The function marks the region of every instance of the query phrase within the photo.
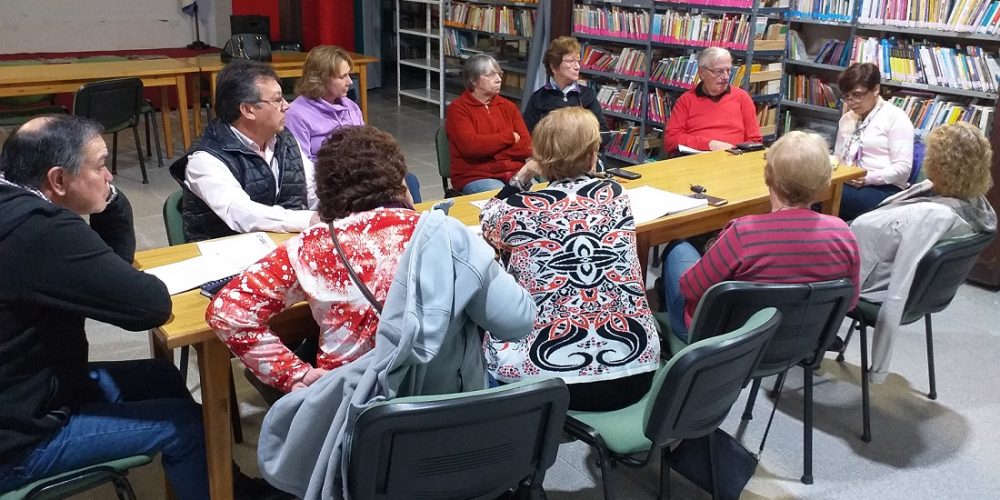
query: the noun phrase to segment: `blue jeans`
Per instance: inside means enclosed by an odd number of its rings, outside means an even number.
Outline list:
[[[462,192],[465,195],[494,190],[503,188],[507,184],[500,180],[489,178],[485,178],[483,179],[478,179],[467,184],[463,187]]]
[[[673,334],[686,343],[688,339],[688,328],[685,322],[685,300],[680,290],[680,277],[699,260],[701,256],[694,246],[686,241],[680,241],[670,244],[664,253],[662,271],[662,277],[666,296],[663,302],[664,311],[668,313],[669,322]]]
[[[416,176],[411,173],[407,172],[405,175],[404,179],[408,189],[415,203],[419,203],[422,201],[421,197],[419,180]]]
[[[885,199],[890,196],[901,191],[901,189],[893,185],[881,185],[865,186],[859,189],[845,184],[842,193],[842,198],[839,213],[839,217],[846,221],[850,221],[865,213],[872,210]]]
[[[100,386],[106,401],[83,404],[57,433],[28,454],[20,464],[0,466],[0,491],[6,491],[42,478],[107,461],[134,455],[162,453],[162,466],[178,498],[187,499],[209,499],[205,446],[201,407],[192,399],[175,366],[167,360],[133,360],[117,362],[96,362],[89,365],[91,378]]]

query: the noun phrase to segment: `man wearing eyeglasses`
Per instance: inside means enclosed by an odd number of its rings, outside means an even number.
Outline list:
[[[317,222],[313,165],[290,132],[284,129],[285,113],[290,105],[284,99],[277,75],[269,65],[255,61],[237,59],[229,63],[218,75],[216,95],[216,118],[210,122],[192,151],[170,166],[171,174],[183,187],[182,213],[187,241],[196,241],[252,231],[299,232]]]
[[[702,51],[698,59],[700,81],[697,86],[681,95],[673,106],[664,139],[664,155],[674,155],[682,145],[695,150],[708,151],[730,149],[736,144],[746,142],[760,142],[762,138],[754,104],[748,93],[740,88],[731,86],[732,58],[727,50],[719,47],[709,47]]]

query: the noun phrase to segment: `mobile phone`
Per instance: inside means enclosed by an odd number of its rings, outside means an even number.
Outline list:
[[[718,207],[726,205],[729,202],[726,199],[710,195],[703,193],[695,193],[688,196],[698,199],[706,199],[709,205]]]
[[[635,180],[641,178],[641,174],[619,168],[613,168],[605,170],[609,173],[618,177],[629,180]]]

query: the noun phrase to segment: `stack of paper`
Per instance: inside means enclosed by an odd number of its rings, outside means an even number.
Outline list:
[[[200,256],[175,263],[149,269],[144,271],[159,278],[168,287],[168,292],[172,295],[192,289],[204,283],[234,275],[239,273],[271,252],[277,246],[265,233],[249,233],[228,238],[198,243]]]
[[[647,186],[642,186],[626,190],[631,206],[636,226],[651,221],[666,215],[682,212],[707,205],[707,199],[696,199]]]

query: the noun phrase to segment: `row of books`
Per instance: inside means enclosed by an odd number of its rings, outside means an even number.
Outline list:
[[[533,33],[535,9],[516,8],[504,6],[488,6],[456,2],[449,4],[445,26],[471,29],[488,32],[531,37]]]
[[[757,22],[756,31],[762,38],[769,18],[760,16],[755,20],[745,14],[691,14],[687,12],[669,10],[653,16],[652,31],[653,42],[699,46],[719,46],[732,49],[744,50],[748,47],[750,40],[751,23]]]
[[[846,41],[840,40],[827,40],[814,58],[814,62],[824,64],[844,66],[850,53],[845,50],[847,45]]]
[[[598,86],[596,94],[596,99],[604,110],[632,116],[637,119],[641,119],[642,113],[642,96],[643,84],[636,82],[631,82],[625,87],[614,85],[606,85]]]
[[[692,88],[697,76],[698,67],[697,54],[692,54],[685,56],[663,58],[659,60],[654,64],[650,77],[651,80],[658,83],[684,88]]]
[[[647,40],[650,28],[650,11],[622,8],[616,6],[610,8],[587,5],[576,5],[573,12],[573,30],[580,33],[636,40]]]
[[[761,128],[775,126],[777,122],[777,106],[770,104],[758,103],[756,106],[756,115],[758,124]]]
[[[971,45],[964,48],[960,46],[945,47],[925,41],[919,42],[900,40],[856,37],[848,63],[861,62],[877,63],[884,79],[911,83],[935,85],[959,89],[996,93],[1000,88],[1000,55],[987,53],[982,47]]]
[[[854,0],[792,0],[787,15],[791,19],[808,19],[835,22],[851,22],[853,16],[855,3]]]
[[[792,101],[834,109],[838,108],[840,93],[836,87],[826,83],[814,76],[799,75],[786,75],[786,76],[786,88],[784,98]]]
[[[619,157],[629,159],[633,161],[638,161],[640,148],[642,145],[642,135],[640,125],[625,122],[620,128],[612,130],[612,136],[606,148],[607,152]]]
[[[581,60],[581,67],[592,70],[638,77],[645,77],[647,69],[646,54],[643,49],[623,48],[617,53],[608,49],[587,44],[583,49]]]
[[[662,125],[666,125],[669,115],[669,110],[671,106],[670,96],[667,92],[657,88],[655,88],[648,94],[647,119]]]
[[[963,32],[973,32],[987,34],[1000,34],[1000,1],[995,0],[862,0],[858,21],[863,24],[884,24],[893,26],[927,28]]]
[[[718,7],[751,8],[753,5],[753,0],[655,0],[655,3],[668,4],[704,5]]]
[[[910,118],[914,125],[916,135],[922,137],[938,126],[962,121],[970,123],[986,132],[994,117],[995,109],[992,105],[981,105],[974,100],[969,103],[963,103],[941,96],[900,94],[890,99],[891,103],[904,110]]]

